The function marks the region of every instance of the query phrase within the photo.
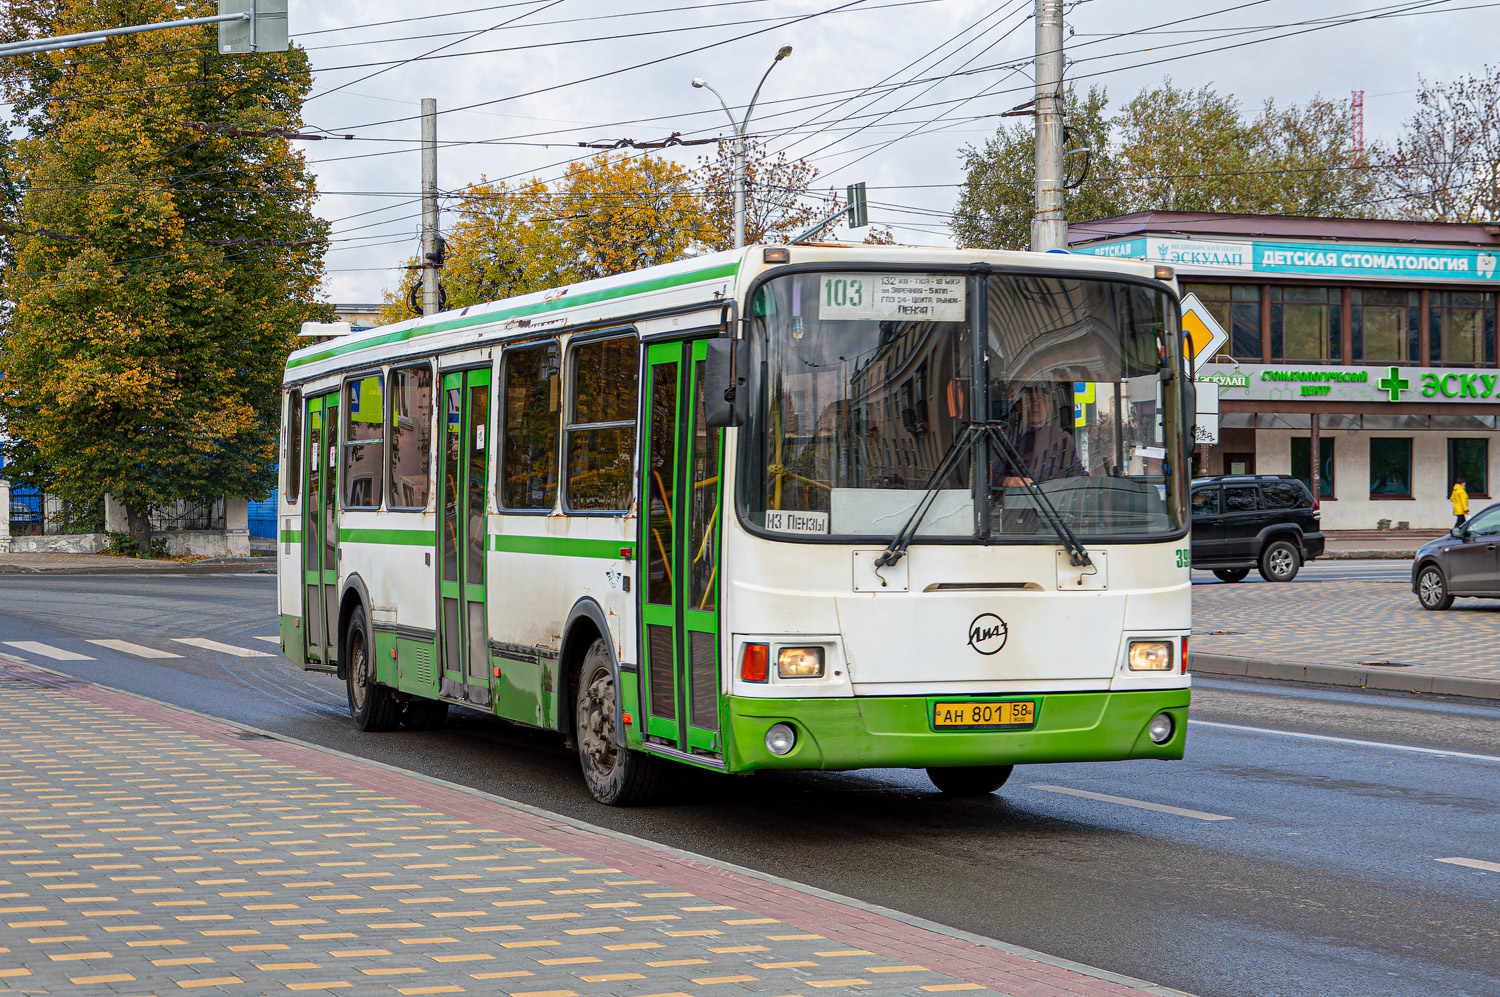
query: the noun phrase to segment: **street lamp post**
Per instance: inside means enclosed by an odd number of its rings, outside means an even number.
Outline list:
[[[734,249],[743,248],[745,239],[746,188],[746,152],[745,139],[750,118],[762,87],[771,72],[780,61],[792,53],[791,45],[784,45],[779,50],[757,86],[741,121],[736,121],[722,95],[701,77],[695,77],[692,81],[692,87],[708,89],[720,102],[735,131],[734,170]]]

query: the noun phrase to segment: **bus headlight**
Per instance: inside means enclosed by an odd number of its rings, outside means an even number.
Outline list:
[[[783,756],[789,753],[796,744],[796,734],[793,728],[785,723],[776,723],[769,728],[765,737],[765,743],[768,750],[774,755]]]
[[[1128,656],[1128,668],[1133,671],[1171,671],[1174,666],[1170,643],[1162,641],[1135,641],[1130,644]]]
[[[784,679],[821,678],[824,674],[824,652],[822,647],[786,647],[779,650],[777,658],[777,677]]]

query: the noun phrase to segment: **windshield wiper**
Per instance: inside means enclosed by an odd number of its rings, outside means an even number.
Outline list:
[[[1018,477],[1068,552],[1072,565],[1076,567],[1092,567],[1093,563],[1087,551],[1045,494],[1026,473],[1028,469],[1005,432],[994,423],[971,424],[965,428],[935,472],[912,514],[874,563],[876,569],[896,564],[904,557],[922,522],[935,500],[941,484],[945,480],[960,457],[967,453],[979,439],[992,439],[1010,464],[1019,472]]]
[[[892,539],[885,550],[874,562],[875,570],[898,563],[904,556],[921,522],[934,502],[940,487],[960,457],[968,452],[977,436],[983,435],[979,425],[972,423],[965,428],[931,478],[916,508],[903,526]]]
[[[1092,561],[1088,553],[1061,515],[1057,511],[1045,493],[1026,472],[1029,470],[1006,433],[994,424],[987,423],[985,427],[988,435],[996,441],[1007,461],[1017,470],[1019,478],[1041,510],[1069,553],[1071,564],[1075,567],[1092,567]]]

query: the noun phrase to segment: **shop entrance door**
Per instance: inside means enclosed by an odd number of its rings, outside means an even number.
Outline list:
[[[491,372],[488,368],[444,372],[443,377],[443,469],[439,483],[439,507],[442,512],[437,536],[439,652],[442,663],[441,696],[484,706],[491,704],[486,615],[486,578],[488,446],[493,435],[488,431]]]
[[[306,492],[303,504],[302,549],[304,586],[303,611],[305,642],[305,667],[331,671],[336,665],[337,648],[338,492],[337,481],[339,408],[337,391],[305,400],[303,450],[305,462],[303,478]]]
[[[722,431],[707,428],[702,398],[707,340],[652,345],[648,347],[643,481],[639,490],[645,502],[641,521],[639,594],[643,627],[644,733],[656,744],[709,759],[721,756],[718,607],[720,540]]]

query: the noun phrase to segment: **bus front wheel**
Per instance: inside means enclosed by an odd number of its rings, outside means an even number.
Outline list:
[[[1013,771],[1013,765],[942,767],[931,767],[926,769],[927,775],[937,789],[945,795],[961,797],[983,796],[992,793],[1000,788],[1007,782]]]
[[[396,701],[390,689],[377,683],[373,650],[368,623],[363,608],[356,605],[350,617],[344,639],[344,659],[347,663],[346,672],[348,706],[356,729],[362,731],[387,731],[395,729],[401,716],[401,704]]]
[[[586,785],[595,800],[605,805],[623,806],[647,802],[660,793],[664,779],[664,762],[618,744],[616,740],[618,717],[615,683],[607,649],[602,639],[595,639],[585,656],[579,679],[575,710],[575,737],[580,764]]]

